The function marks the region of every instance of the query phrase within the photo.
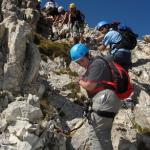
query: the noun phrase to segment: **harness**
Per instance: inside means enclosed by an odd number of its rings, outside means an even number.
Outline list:
[[[88,99],[88,101],[83,104],[85,104],[84,117],[86,117],[88,121],[89,125],[90,124],[92,123],[91,114],[93,112],[94,112],[98,115],[102,117],[109,118],[115,119],[113,118],[117,115],[116,114],[115,112],[111,112],[98,110],[96,111],[92,109],[92,103],[93,105],[92,99]]]

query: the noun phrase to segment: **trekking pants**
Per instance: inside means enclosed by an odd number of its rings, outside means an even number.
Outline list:
[[[84,23],[80,23],[77,21],[75,21],[74,24],[69,25],[71,26],[71,36],[73,37],[80,36],[83,32],[84,34]]]
[[[111,115],[110,111],[111,112],[115,114],[117,113],[121,105],[121,102],[114,92],[111,90],[107,89],[100,92],[93,97],[93,103],[92,107],[94,111],[91,114],[91,121],[89,137],[89,146],[90,150],[111,150],[113,149],[111,139],[111,131],[114,118],[114,117],[107,116],[107,113],[106,114],[107,117],[104,117],[105,114],[101,116],[96,113],[97,112],[109,112]]]
[[[118,51],[112,54],[110,52],[106,57],[105,55],[106,60],[113,61],[116,63],[120,65],[127,71],[130,69],[128,68],[132,68],[131,53],[132,52]]]

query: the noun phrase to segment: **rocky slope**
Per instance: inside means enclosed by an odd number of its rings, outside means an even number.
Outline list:
[[[84,69],[73,63],[70,64],[68,57],[69,46],[61,40],[54,43],[44,39],[41,40],[49,43],[50,47],[43,47],[41,43],[36,46],[34,34],[36,26],[39,16],[39,12],[34,9],[34,0],[29,0],[27,7],[23,6],[26,1],[18,0],[3,0],[0,3],[2,13],[0,27],[0,91],[0,149],[5,150],[32,150],[36,149],[47,150],[88,149],[88,130],[89,128],[87,120],[83,116],[83,109],[84,107],[82,102],[87,97],[83,97],[84,91],[80,90],[74,83],[78,80],[77,74],[83,73]],[[128,108],[122,108],[116,117],[115,120],[112,132],[112,137],[113,145],[115,150],[146,150],[150,149],[150,112],[149,108],[150,104],[150,49],[150,36],[146,35],[142,41],[138,41],[138,45],[132,52],[133,67],[130,73],[134,87],[134,91],[132,98],[134,102],[134,106],[129,103],[127,104]],[[85,36],[94,36],[96,35],[95,31],[87,27]],[[92,55],[100,55],[100,51],[92,50]],[[90,43],[91,50],[97,47],[96,43]],[[41,50],[45,54],[40,54],[39,49]]]

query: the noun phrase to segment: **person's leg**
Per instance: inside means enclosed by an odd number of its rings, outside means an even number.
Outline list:
[[[79,29],[80,41],[81,43],[85,43],[84,36],[83,38],[84,30],[84,25],[82,24],[79,25]]]
[[[90,127],[89,139],[90,141],[90,150],[111,150],[113,149],[111,139],[111,131],[113,120],[113,118],[107,118],[98,116],[96,113],[92,113],[92,125]]]
[[[114,57],[114,61],[119,64],[126,70],[128,71],[128,70],[131,66],[132,65],[131,58],[131,53],[129,52],[130,53],[126,52],[119,51],[117,52],[113,55]]]
[[[117,113],[121,105],[121,102],[113,91],[109,90],[105,90],[100,92],[93,98],[93,104],[92,109],[93,107],[94,112],[92,112],[91,117],[92,122],[90,128],[89,142],[90,146],[90,150],[111,150],[113,149],[111,139],[111,134],[112,124],[114,119],[115,118],[111,117],[110,118],[98,115],[96,112],[100,111],[111,112]]]

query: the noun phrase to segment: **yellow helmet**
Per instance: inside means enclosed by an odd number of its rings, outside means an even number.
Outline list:
[[[76,5],[73,3],[72,2],[69,6],[69,8],[76,8]]]

